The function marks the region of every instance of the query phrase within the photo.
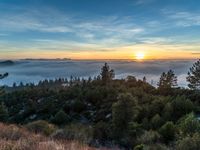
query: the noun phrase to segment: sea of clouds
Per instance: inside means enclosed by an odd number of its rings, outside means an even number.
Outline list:
[[[86,61],[64,60],[18,60],[12,65],[4,66],[0,66],[0,73],[8,72],[10,76],[0,81],[0,85],[6,85],[11,86],[15,81],[18,85],[20,82],[27,83],[38,83],[38,81],[46,79],[53,79],[61,77],[64,78],[69,78],[70,76],[88,78],[86,77],[93,76],[91,77],[97,76],[100,72],[102,66],[104,65],[105,61]],[[170,69],[174,70],[175,73],[178,77],[178,82],[179,86],[186,87],[187,85],[186,79],[187,73],[189,69],[196,60],[156,60],[139,62],[133,61],[128,61],[122,60],[120,61],[106,61],[111,68],[115,70],[116,78],[124,78],[129,75],[133,75],[139,79],[142,79],[145,75],[148,82],[154,85],[157,83],[162,72],[166,72]]]

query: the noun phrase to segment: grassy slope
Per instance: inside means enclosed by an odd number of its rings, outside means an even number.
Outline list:
[[[23,127],[21,127],[14,125],[8,125],[1,123],[0,124],[0,150],[96,150],[97,148],[93,148],[81,143],[75,141],[59,140],[54,140],[48,137],[42,136],[44,135],[32,133],[28,131]],[[110,150],[112,149],[102,148],[98,148],[100,150]]]

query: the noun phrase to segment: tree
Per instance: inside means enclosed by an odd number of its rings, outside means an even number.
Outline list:
[[[104,82],[102,83],[106,83],[105,84],[112,80],[115,76],[115,74],[113,69],[112,68],[111,70],[109,66],[106,62],[103,67],[101,69],[101,73],[100,73],[102,81]]]
[[[67,114],[62,110],[60,110],[60,111],[56,113],[55,117],[53,118],[52,122],[59,125],[64,124],[69,120],[69,118]]]
[[[10,74],[6,73],[3,73],[5,74],[0,74],[0,79],[2,79],[8,76]]]
[[[0,74],[0,79],[2,79],[8,76],[8,73],[3,73],[5,74]],[[3,90],[0,86],[0,95],[2,95],[3,91]]]
[[[200,123],[199,121],[194,114],[195,113],[191,113],[182,118],[179,124],[179,126],[181,130],[182,133],[186,135],[189,135],[187,134],[191,135],[197,132],[198,134],[200,131]]]
[[[169,122],[165,123],[160,129],[159,132],[162,136],[163,137],[165,142],[167,143],[174,140],[175,139],[176,129],[175,124],[174,126],[173,122]]]
[[[185,96],[177,96],[176,99],[175,97],[171,103],[171,105],[173,109],[172,115],[171,116],[174,121],[183,116],[193,111],[195,111],[195,106],[191,100],[186,98]]]
[[[143,82],[147,83],[145,82],[147,82],[145,75],[143,78]]]
[[[159,128],[162,124],[163,120],[162,122],[162,119],[159,114],[156,114],[151,120],[151,124],[153,129],[155,129]]]
[[[163,72],[161,75],[160,79],[157,85],[158,85],[159,88],[172,88],[177,86],[177,77],[173,71],[171,70],[170,69],[167,73]]]
[[[188,76],[186,78],[188,82],[189,82],[188,87],[192,89],[200,89],[200,58],[198,61],[194,63],[192,67],[190,69],[188,73]]]
[[[114,128],[114,131],[116,138],[120,138],[124,137],[128,129],[129,125],[133,120],[137,113],[135,108],[136,106],[137,101],[131,94],[127,93],[123,94],[120,94],[117,102],[113,104],[112,108],[112,112],[113,120],[112,120]]]
[[[169,70],[166,74],[164,71],[161,75],[159,82],[157,83],[159,92],[164,95],[168,95],[169,93],[173,92],[172,89],[173,88],[177,86],[177,77],[172,70]]]
[[[6,107],[2,102],[0,105],[0,122],[6,122],[8,118],[8,112]]]

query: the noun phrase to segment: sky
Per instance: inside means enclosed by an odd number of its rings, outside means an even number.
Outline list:
[[[200,0],[47,0],[0,0],[0,59],[46,58],[60,58],[83,59],[135,59],[139,55],[144,56],[139,59],[195,59],[200,57]]]

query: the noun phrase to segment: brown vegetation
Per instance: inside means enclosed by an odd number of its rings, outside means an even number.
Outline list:
[[[36,134],[28,131],[28,130],[23,127],[18,126],[14,125],[8,125],[0,123],[0,150],[93,150],[97,149],[102,150],[109,150],[105,148],[93,148],[86,145],[82,143],[74,141],[64,140],[54,140],[50,138],[40,134]]]

